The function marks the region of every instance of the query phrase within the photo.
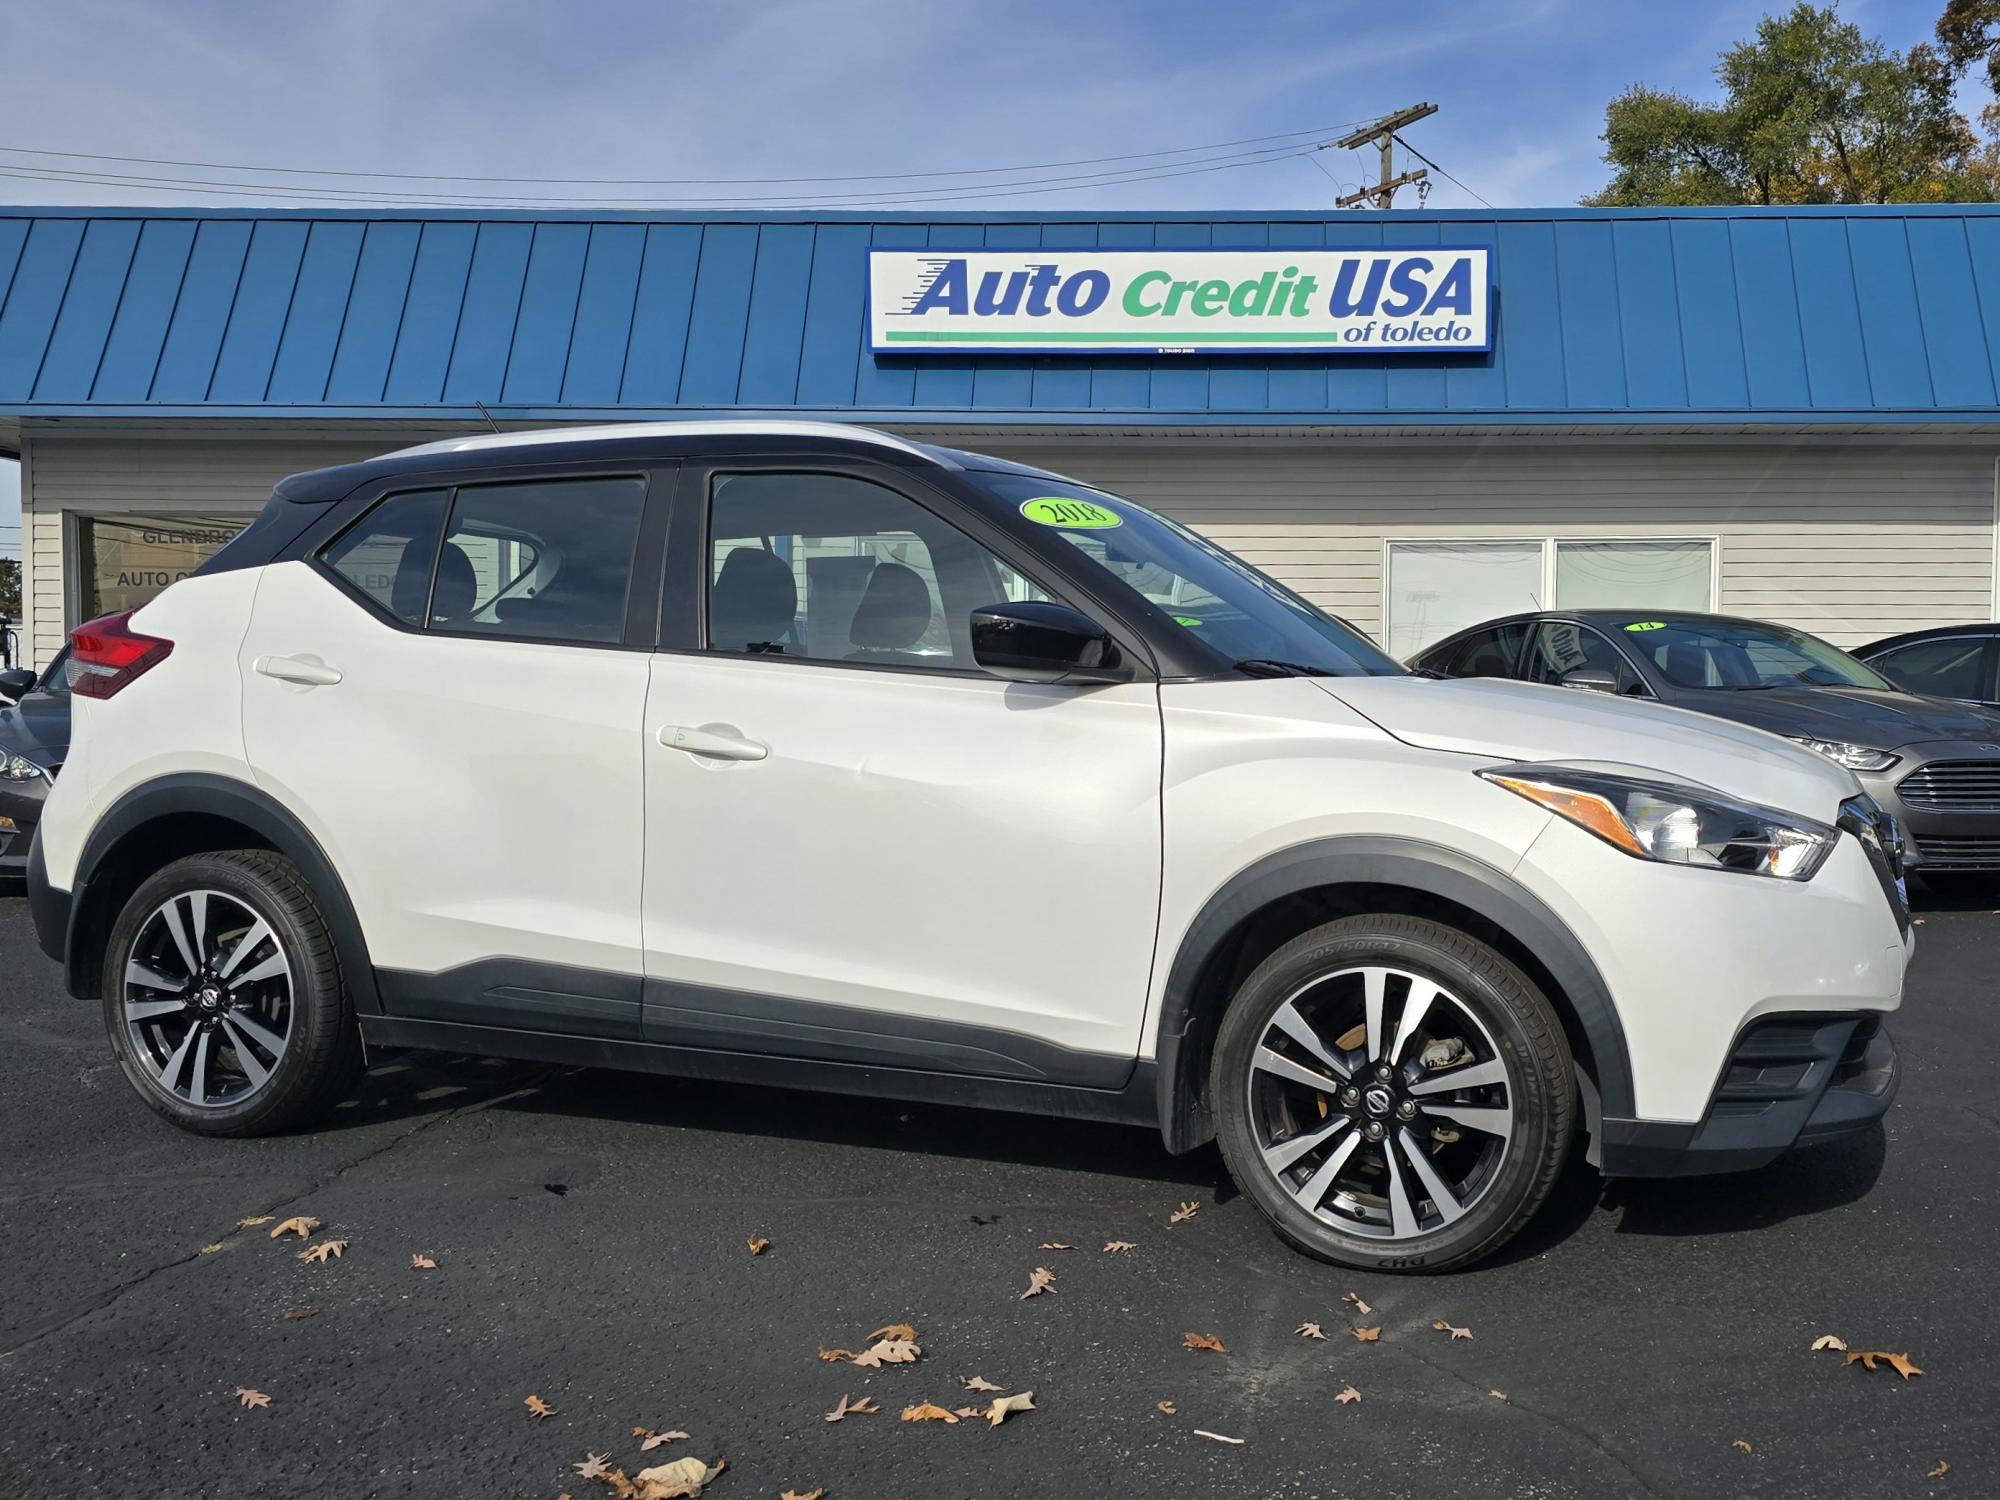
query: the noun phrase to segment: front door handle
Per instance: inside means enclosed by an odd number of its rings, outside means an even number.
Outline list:
[[[760,761],[768,757],[768,746],[721,727],[692,727],[665,725],[658,730],[658,740],[664,746],[698,756],[717,759],[745,761]]]
[[[260,674],[279,680],[309,686],[331,686],[341,682],[344,676],[340,671],[314,658],[265,655],[257,658],[253,664],[253,669]]]

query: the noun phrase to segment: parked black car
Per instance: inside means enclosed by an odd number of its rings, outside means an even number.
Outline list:
[[[1983,623],[1911,632],[1887,638],[1858,649],[1854,654],[1909,692],[1952,698],[2000,708],[2000,624]]]
[[[66,648],[31,685],[16,681],[27,689],[12,706],[0,708],[0,885],[24,879],[28,849],[48,790],[67,755],[71,725],[71,697],[66,674],[68,652]]]
[[[1591,610],[1542,612],[1506,617],[1465,630],[1416,654],[1410,665],[1450,676],[1499,676],[1651,699],[1771,731],[1816,749],[1857,774],[1865,789],[1895,817],[1904,836],[1906,864],[1928,875],[1968,872],[2000,874],[2000,713],[1974,704],[1906,692],[1873,668],[1826,642],[1788,627],[1710,614]]]

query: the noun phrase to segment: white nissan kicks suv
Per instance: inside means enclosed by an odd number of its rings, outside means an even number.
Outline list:
[[[1881,1016],[1898,1005],[1910,940],[1892,828],[1844,769],[1772,735],[1673,710],[1536,685],[1413,676],[1358,633],[1174,522],[1117,496],[1036,470],[855,428],[795,422],[690,422],[471,437],[294,477],[212,562],[141,609],[73,632],[74,744],[30,854],[34,922],[77,996],[101,1000],[115,1056],[142,1099],[189,1131],[248,1136],[303,1124],[345,1095],[367,1049],[432,1048],[1150,1124],[1174,1152],[1217,1139],[1236,1182],[1294,1246],[1352,1267],[1442,1271],[1494,1251],[1536,1213],[1577,1140],[1607,1175],[1755,1167],[1799,1142],[1871,1124],[1889,1107],[1897,1065]]]

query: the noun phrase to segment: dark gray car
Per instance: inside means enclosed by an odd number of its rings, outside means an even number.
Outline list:
[[[1706,613],[1587,611],[1526,613],[1472,627],[1423,650],[1409,664],[1449,676],[1498,676],[1650,699],[1760,728],[1806,744],[1855,772],[1868,792],[1896,817],[1905,838],[1907,865],[1930,875],[1957,872],[2000,873],[2000,712],[1974,704],[1907,693],[1867,665],[1824,641],[1787,627]]]
[[[71,697],[66,674],[66,648],[37,679],[26,673],[19,701],[0,708],[0,890],[24,877],[28,852],[47,792],[68,753],[71,724]]]

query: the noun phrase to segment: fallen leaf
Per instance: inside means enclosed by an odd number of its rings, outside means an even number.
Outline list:
[[[1914,1375],[1925,1373],[1911,1362],[1907,1353],[1897,1354],[1880,1351],[1847,1352],[1843,1359],[1844,1366],[1860,1362],[1867,1371],[1876,1370],[1876,1360],[1884,1361],[1907,1381]]]
[[[1040,1245],[1039,1249],[1053,1251],[1068,1251],[1076,1249],[1074,1245],[1058,1242],[1048,1242]]]
[[[267,1394],[255,1389],[239,1386],[234,1389],[234,1396],[244,1408],[251,1409],[267,1408],[271,1405],[272,1398]]]
[[[1193,1432],[1195,1436],[1216,1442],[1231,1445],[1240,1446],[1244,1444],[1245,1439],[1227,1436],[1205,1430],[1197,1429]]]
[[[850,1362],[858,1367],[879,1368],[886,1364],[914,1363],[922,1352],[919,1346],[907,1340],[882,1339],[866,1350],[852,1356]]]
[[[1489,1395],[1494,1398],[1503,1402],[1508,1400],[1506,1393],[1498,1390],[1490,1390]]]
[[[866,1396],[851,1402],[844,1394],[835,1408],[824,1416],[825,1421],[831,1423],[840,1421],[850,1415],[878,1414],[880,1409]]]
[[[837,1349],[830,1349],[823,1346],[818,1349],[818,1357],[824,1362],[850,1361],[855,1357],[852,1351]]]
[[[770,1245],[770,1239],[762,1237],[752,1237],[747,1240],[747,1247],[751,1256],[760,1256]]]
[[[1361,1327],[1351,1330],[1356,1341],[1369,1342],[1379,1342],[1382,1331],[1380,1326],[1373,1327]]]
[[[1177,1415],[1177,1408],[1174,1402],[1164,1400],[1156,1403],[1156,1410],[1162,1414],[1171,1415]]]
[[[1106,1243],[1103,1249],[1103,1253],[1111,1254],[1128,1252],[1136,1247],[1135,1243],[1119,1240],[1114,1240]]]
[[[1362,1399],[1361,1393],[1350,1385],[1343,1388],[1337,1395],[1335,1399],[1338,1404],[1358,1404]]]
[[[954,1414],[962,1419],[975,1419],[985,1414],[983,1409],[976,1407],[961,1407],[956,1409]]]
[[[990,1427],[997,1427],[1013,1413],[1034,1410],[1033,1392],[1024,1392],[996,1398],[984,1412]]]
[[[1320,1324],[1316,1322],[1304,1322],[1295,1330],[1295,1334],[1311,1340],[1324,1340],[1325,1335]]]
[[[607,1455],[591,1453],[587,1455],[586,1460],[574,1466],[574,1471],[581,1477],[589,1479],[600,1479],[608,1475],[610,1471],[606,1463]]]
[[[330,1258],[340,1258],[349,1242],[342,1240],[329,1240],[320,1242],[299,1253],[297,1257],[302,1261],[323,1263]]]
[[[906,1323],[897,1323],[880,1328],[869,1335],[871,1340],[887,1340],[913,1342],[917,1340],[919,1336],[916,1330]]]
[[[319,1315],[319,1310],[315,1307],[304,1307],[287,1311],[282,1315],[285,1321],[301,1321],[315,1317]]]
[[[437,1262],[432,1258],[419,1254],[413,1254],[411,1258],[411,1268],[419,1270],[432,1270],[437,1269]]]
[[[1170,1215],[1169,1225],[1177,1225],[1192,1219],[1199,1213],[1201,1204],[1197,1201],[1183,1201],[1177,1211]]]
[[[237,1227],[245,1229],[260,1226],[272,1222],[273,1215],[260,1215],[240,1219],[237,1223]]]
[[[1223,1343],[1216,1337],[1189,1332],[1184,1335],[1184,1348],[1194,1351],[1227,1352]]]
[[[1432,1326],[1433,1330],[1448,1333],[1451,1341],[1465,1340],[1469,1341],[1474,1338],[1469,1328],[1455,1327],[1442,1320],[1434,1321]]]
[[[1028,1288],[1020,1296],[1019,1301],[1053,1290],[1054,1274],[1045,1268],[1037,1267],[1032,1273]]]
[[[1825,1350],[1845,1351],[1849,1348],[1845,1341],[1834,1335],[1823,1335],[1812,1343],[1811,1348],[1814,1352]]]
[[[1735,1450],[1752,1455],[1755,1451],[1751,1443],[1746,1440],[1740,1438],[1733,1441],[1731,1445]]]
[[[1004,1387],[992,1383],[979,1376],[969,1378],[961,1377],[961,1383],[966,1389],[978,1392],[996,1392],[1003,1391]]]
[[[668,1442],[688,1439],[689,1435],[686,1431],[672,1430],[658,1432],[642,1427],[635,1427],[632,1431],[632,1436],[641,1440],[641,1452],[648,1452]]]
[[[826,1493],[822,1487],[803,1493],[795,1492],[789,1488],[780,1495],[780,1500],[822,1500]]]
[[[523,1403],[533,1417],[537,1419],[545,1419],[555,1414],[555,1409],[550,1406],[538,1395],[531,1395],[524,1399]]]
[[[1342,1298],[1347,1304],[1354,1308],[1357,1314],[1365,1317],[1372,1312],[1372,1307],[1360,1298],[1356,1292],[1350,1291]]]
[[[960,1419],[949,1410],[929,1402],[925,1402],[904,1409],[901,1415],[901,1421],[908,1422],[942,1421],[955,1426]]]
[[[1925,1473],[1925,1478],[1935,1478],[1942,1477],[1949,1472],[1950,1464],[1946,1461],[1940,1460],[1935,1468]]]
[[[315,1231],[322,1227],[318,1219],[306,1216],[296,1216],[285,1220],[269,1232],[269,1237],[275,1239],[290,1234],[295,1234],[302,1238],[308,1237]]]
[[[222,1243],[217,1242],[203,1247],[197,1253],[201,1255],[209,1255],[217,1253],[225,1249],[227,1247]]]
[[[726,1468],[726,1463],[720,1462],[712,1466],[689,1456],[655,1468],[642,1470],[635,1476],[638,1483],[637,1500],[692,1500]]]

